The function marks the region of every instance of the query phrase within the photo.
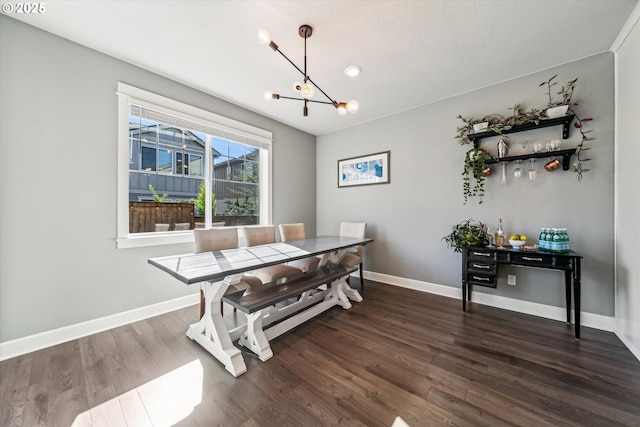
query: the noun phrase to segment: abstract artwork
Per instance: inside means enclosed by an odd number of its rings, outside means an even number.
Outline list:
[[[389,183],[390,181],[390,171],[389,167],[390,151],[383,152],[341,160],[338,161],[338,187],[342,187],[363,185]]]

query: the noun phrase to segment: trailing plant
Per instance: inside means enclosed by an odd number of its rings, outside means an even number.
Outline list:
[[[481,204],[484,193],[485,176],[484,171],[486,167],[485,155],[490,155],[483,150],[478,148],[473,148],[466,152],[464,166],[462,174],[463,178],[463,186],[464,204],[468,203],[468,198],[478,196],[479,200],[479,204]]]
[[[457,142],[462,145],[470,143],[469,135],[474,133],[473,124],[488,122],[488,128],[499,135],[514,126],[531,123],[539,124],[541,120],[546,119],[546,109],[564,105],[568,106],[567,112],[575,117],[574,127],[581,133],[581,140],[576,149],[576,160],[570,168],[576,175],[579,182],[582,178],[582,173],[588,171],[584,166],[583,162],[590,160],[581,156],[583,151],[589,150],[584,146],[585,142],[594,139],[588,135],[591,131],[584,128],[585,122],[592,121],[592,118],[581,118],[573,108],[579,104],[574,99],[574,92],[578,77],[561,86],[556,95],[560,95],[560,100],[554,99],[553,89],[557,84],[556,80],[557,74],[539,84],[539,87],[546,86],[546,93],[548,97],[547,107],[540,109],[532,108],[528,111],[521,112],[521,107],[517,104],[510,108],[514,113],[507,117],[497,114],[487,115],[480,119],[474,119],[460,115],[456,117],[462,121],[462,125],[457,127],[456,138]]]
[[[441,238],[441,240],[445,241],[448,247],[456,252],[462,252],[463,248],[471,246],[479,246],[486,245],[488,242],[487,226],[481,222],[477,222],[472,219],[468,219],[452,226],[451,233]]]
[[[151,192],[155,202],[158,203],[162,203],[168,196],[168,194],[158,195],[154,188],[150,183],[148,187]]]

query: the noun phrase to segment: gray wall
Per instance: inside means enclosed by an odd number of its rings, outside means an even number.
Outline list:
[[[640,180],[637,169],[637,162],[640,157],[640,146],[637,135],[640,114],[638,104],[640,96],[640,25],[636,21],[635,27],[617,53],[616,63],[617,97],[616,174],[616,206],[617,308],[618,333],[635,352],[636,356],[640,359],[640,311],[638,307],[640,300],[640,271],[638,242],[640,242]]]
[[[613,53],[604,53],[599,55],[468,93],[346,130],[319,137],[317,144],[317,198],[318,234],[337,232],[339,221],[367,221],[370,236],[377,240],[366,251],[365,270],[435,284],[460,288],[460,255],[449,250],[441,239],[455,223],[472,217],[495,227],[501,216],[507,233],[525,233],[537,240],[540,227],[568,227],[572,248],[583,256],[583,311],[606,316],[614,316],[614,214],[613,210],[614,68]],[[544,161],[537,161],[538,179],[532,183],[523,179],[516,183],[511,177],[506,185],[501,185],[499,172],[489,177],[483,205],[473,201],[463,205],[461,176],[464,154],[471,147],[457,145],[455,138],[458,114],[478,118],[491,113],[509,114],[508,108],[518,103],[525,109],[543,107],[547,101],[544,89],[537,85],[557,73],[559,82],[563,84],[575,77],[579,78],[575,94],[581,103],[576,109],[579,114],[595,118],[589,125],[596,140],[589,142],[590,170],[579,183],[574,174],[560,170],[549,173],[543,170]],[[477,291],[553,306],[564,307],[563,275],[557,272],[511,267],[502,268],[497,290],[475,287]],[[336,188],[337,160],[391,149],[391,184]],[[560,126],[512,135],[515,141],[525,138],[542,142],[560,137]],[[563,141],[562,148],[575,147],[581,139],[579,133],[573,128],[569,139]],[[506,273],[517,275],[517,287],[506,286]],[[496,139],[483,143],[495,149]]]
[[[273,132],[273,223],[304,221],[308,230],[315,231],[315,137],[167,79],[34,28],[2,15],[0,24],[0,343],[6,341],[162,302],[197,292],[147,264],[150,257],[193,251],[193,244],[117,250],[115,245],[116,225],[117,82],[121,81]]]

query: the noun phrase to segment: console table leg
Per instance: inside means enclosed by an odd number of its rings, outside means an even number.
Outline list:
[[[572,282],[571,271],[565,271],[565,281],[566,303],[566,311],[567,321],[566,319],[567,324],[571,324],[571,308],[572,304],[571,299],[572,294],[571,290]]]
[[[581,296],[581,269],[580,258],[575,258],[574,261],[573,282],[574,294],[574,311],[575,309],[574,319],[575,339],[578,340],[580,339],[580,312],[581,308],[580,304]]]
[[[467,286],[466,281],[463,280],[462,283],[462,303],[463,311],[466,311],[467,291]]]

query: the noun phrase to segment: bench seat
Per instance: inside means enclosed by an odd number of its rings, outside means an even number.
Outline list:
[[[238,344],[251,350],[264,362],[273,356],[269,341],[294,328],[336,305],[349,309],[351,305],[344,291],[348,285],[345,279],[348,275],[358,270],[354,267],[347,267],[337,264],[330,264],[302,273],[224,296],[223,300],[246,314],[247,324],[246,330],[238,340]],[[284,305],[277,304],[298,297],[295,301]],[[327,290],[321,290],[317,287],[328,284]],[[357,301],[363,301],[358,293]]]
[[[268,283],[225,295],[222,300],[245,313],[250,314],[278,303],[300,295],[307,291],[328,283],[355,272],[357,268],[348,268],[341,265],[333,264],[327,265],[302,273],[276,280]]]

